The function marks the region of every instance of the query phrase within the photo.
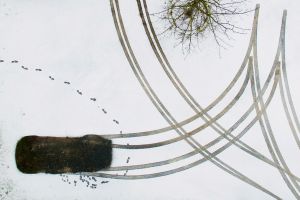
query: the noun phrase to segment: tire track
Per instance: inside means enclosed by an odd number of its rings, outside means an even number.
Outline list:
[[[166,121],[171,125],[176,125],[177,122],[160,101],[147,81],[138,65],[137,61],[134,56],[131,48],[129,44],[127,36],[125,32],[120,13],[118,2],[117,0],[116,1],[110,0],[112,13],[120,41],[125,54],[135,75],[148,96],[152,102],[159,111]],[[211,161],[212,163],[226,172],[234,176],[242,181],[251,185],[256,188],[277,199],[281,199],[280,198],[254,181],[244,175],[228,165],[216,157],[212,157],[211,153],[205,149],[195,140],[191,137],[185,139],[186,142],[196,150],[198,150],[198,153],[205,157],[207,159]],[[179,127],[176,131],[179,135],[183,135],[187,133],[183,128]],[[115,7],[117,11],[117,15],[116,16]],[[126,51],[129,50],[130,54],[131,55]],[[126,45],[125,45],[124,41],[125,39]],[[123,177],[128,177],[127,175]]]

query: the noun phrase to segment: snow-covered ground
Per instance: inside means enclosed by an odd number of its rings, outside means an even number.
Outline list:
[[[157,129],[168,125],[149,100],[133,73],[122,50],[114,25],[109,1],[93,0],[30,0],[26,1],[10,0],[0,0],[0,61],[0,109],[0,194],[4,194],[4,199],[31,199],[35,200],[66,199],[80,200],[91,199],[157,199],[192,200],[207,199],[211,200],[228,199],[271,199],[271,197],[231,176],[215,166],[209,161],[185,171],[164,177],[142,180],[119,180],[96,178],[82,182],[78,175],[47,175],[43,174],[29,175],[23,174],[18,171],[15,164],[14,153],[16,142],[25,135],[70,136],[81,136],[87,134],[116,134]],[[165,36],[160,37],[161,44],[174,69],[186,87],[203,108],[210,104],[225,88],[238,70],[246,51],[251,31],[243,35],[234,35],[234,39],[229,42],[232,46],[220,52],[216,44],[209,38],[199,44],[199,48],[187,56],[183,55],[180,46],[175,47],[174,38]],[[254,8],[256,3],[260,3],[260,11],[258,33],[258,53],[262,82],[266,79],[274,58],[278,42],[282,13],[284,9],[288,9],[286,40],[286,56],[289,81],[296,109],[300,113],[299,75],[300,29],[300,2],[296,0],[278,0],[268,1],[259,0],[247,2],[248,8]],[[175,89],[164,73],[155,56],[148,41],[139,16],[136,1],[120,0],[120,7],[127,33],[136,57],[150,84],[177,121],[181,121],[195,114]],[[284,199],[294,198],[277,170],[234,147],[231,147],[217,157]],[[297,174],[299,167],[299,150],[294,141],[282,108],[278,90],[268,111],[271,123],[280,147],[291,170]],[[182,141],[164,147],[145,150],[114,150],[113,166],[126,165],[129,157],[129,164],[138,164],[162,160],[183,154],[193,149]],[[219,122],[225,127],[230,127],[249,106],[252,101],[250,86],[237,104]],[[241,139],[271,159],[259,127],[258,123]],[[174,131],[159,136],[134,139],[115,139],[113,143],[132,144],[141,144],[155,142],[177,136]],[[241,79],[222,103],[211,110],[210,114],[215,115],[232,99],[242,83]],[[211,129],[206,129],[195,137],[202,145],[218,135]],[[163,0],[148,1],[149,12],[157,12],[162,8]],[[241,26],[251,28],[253,12],[237,20]],[[131,172],[127,174],[149,173],[166,170],[168,167]],[[195,156],[172,166],[174,168],[197,160],[201,156]],[[185,127],[190,130],[204,123],[200,119]],[[164,25],[153,16],[154,26],[159,29]],[[89,188],[87,182],[98,185],[96,189]],[[109,181],[106,185],[101,181]]]

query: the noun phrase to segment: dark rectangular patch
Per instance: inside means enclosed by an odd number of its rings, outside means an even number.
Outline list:
[[[53,174],[64,173],[89,172],[93,172],[110,167],[112,160],[112,144],[111,140],[104,139],[103,137],[96,135],[86,135],[82,137],[50,137],[28,136],[21,138],[18,142],[16,148],[15,156],[17,167],[21,172],[30,174],[35,173],[49,173]]]

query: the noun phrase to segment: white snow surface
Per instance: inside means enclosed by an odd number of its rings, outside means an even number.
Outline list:
[[[160,128],[168,125],[149,100],[136,79],[123,52],[114,27],[109,1],[93,0],[0,0],[0,59],[4,60],[0,65],[0,129],[1,139],[0,180],[10,180],[16,193],[7,195],[7,199],[58,200],[68,199],[73,200],[99,199],[103,200],[166,199],[174,200],[271,199],[271,197],[231,176],[215,166],[209,161],[186,171],[163,177],[144,180],[113,180],[97,178],[99,186],[95,189],[88,188],[83,184],[69,184],[62,181],[60,176],[40,174],[30,175],[23,174],[17,170],[14,157],[15,145],[20,138],[27,135],[56,136],[81,136],[87,134],[114,134],[150,130]],[[181,47],[175,45],[176,41],[171,37],[160,37],[161,44],[174,69],[184,84],[201,106],[205,107],[220,94],[236,73],[244,57],[249,40],[250,30],[245,35],[233,35],[234,39],[228,42],[232,45],[219,53],[218,47],[210,37],[202,41],[198,48],[187,56],[183,55]],[[247,1],[246,7],[253,9],[256,3],[260,3],[260,11],[258,33],[258,53],[262,82],[265,80],[272,64],[277,46],[283,9],[287,9],[286,56],[289,82],[296,109],[300,114],[300,72],[299,63],[300,41],[300,2],[297,0]],[[145,34],[137,9],[136,1],[120,0],[120,6],[128,36],[137,59],[155,91],[176,119],[180,121],[194,114],[193,110],[188,106],[176,91],[158,63]],[[277,170],[232,146],[222,153],[218,157],[284,199],[294,199]],[[280,147],[292,171],[299,175],[299,150],[294,141],[282,108],[278,90],[268,111],[271,123]],[[126,165],[126,159],[130,157],[129,165],[157,161],[177,156],[192,150],[184,141],[164,147],[145,150],[114,150],[113,166]],[[219,122],[225,127],[230,127],[248,107],[253,100],[249,86],[240,101]],[[257,123],[242,139],[242,140],[270,158],[269,153]],[[167,136],[120,140],[112,140],[117,143],[142,144],[177,136],[175,132],[169,132]],[[211,128],[195,136],[202,145],[217,135]],[[209,113],[213,115],[217,113],[231,100],[241,84],[242,79],[224,101]],[[240,18],[235,18],[241,26],[251,28],[253,12]],[[163,0],[150,0],[148,4],[150,12],[157,12],[163,7]],[[167,166],[160,168],[131,172],[127,174],[150,173],[169,169]],[[196,156],[172,166],[178,167],[201,158],[201,156]],[[154,27],[158,30],[164,25],[153,16]],[[199,120],[186,127],[189,130],[204,122]],[[68,175],[70,180],[79,180],[77,175]],[[109,184],[99,184],[102,180],[109,180]],[[78,95],[76,90],[82,91],[83,95]],[[69,81],[71,85],[66,85],[63,81]],[[50,80],[49,76],[53,76],[56,80]],[[17,59],[19,63],[10,63]],[[21,66],[29,67],[25,71]],[[43,71],[34,71],[37,67]],[[96,97],[96,102],[89,100]],[[103,113],[102,109],[106,110],[107,114]],[[113,120],[119,120],[118,125]]]

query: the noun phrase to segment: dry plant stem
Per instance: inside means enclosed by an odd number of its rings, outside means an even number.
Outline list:
[[[227,39],[231,39],[230,33],[238,33],[243,34],[246,29],[235,25],[231,22],[231,18],[236,15],[242,15],[252,11],[242,8],[245,1],[205,0],[168,0],[163,10],[158,13],[159,18],[166,22],[166,29],[162,33],[171,32],[182,46],[183,50],[189,53],[193,48],[195,43],[198,43],[200,39],[207,35],[212,34],[216,43],[221,47],[229,45],[226,41]]]

